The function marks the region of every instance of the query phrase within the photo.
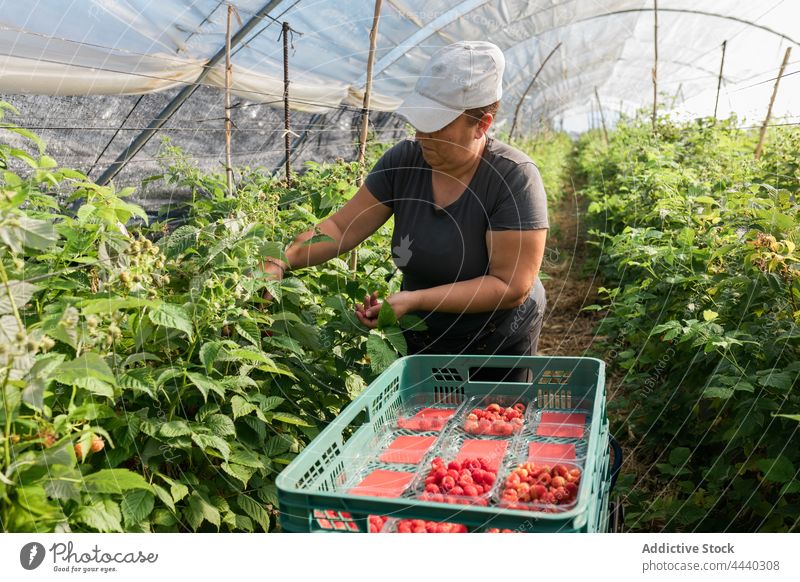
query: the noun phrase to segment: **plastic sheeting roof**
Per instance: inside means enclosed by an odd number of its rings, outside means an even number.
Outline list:
[[[374,72],[372,109],[392,111],[409,91],[430,55],[441,46],[460,39],[490,40],[503,48],[507,63],[501,119],[510,117],[536,70],[557,43],[562,45],[543,69],[523,106],[522,128],[540,119],[560,119],[570,129],[586,128],[588,114],[595,108],[595,88],[610,119],[613,112],[651,105],[654,25],[653,0],[472,0],[443,2],[434,0],[383,0]],[[0,93],[26,93],[58,95],[135,94],[159,91],[195,82],[205,62],[224,46],[228,2],[217,0],[44,0],[31,2],[0,0]],[[728,40],[719,115],[734,111],[756,123],[763,116],[786,46],[795,47],[774,110],[776,115],[800,115],[800,3],[796,0],[659,0],[658,80],[663,102],[691,114],[712,114],[723,40]],[[374,7],[373,1],[289,0],[276,3],[269,16],[289,23],[298,34],[293,35],[289,61],[292,107],[316,113],[345,105],[361,105]],[[248,100],[282,106],[283,54],[279,23],[264,17],[233,52],[233,91]],[[267,0],[239,0],[232,2],[244,24],[267,4]],[[222,63],[202,82],[212,87],[225,86]],[[234,33],[241,24],[234,19]]]

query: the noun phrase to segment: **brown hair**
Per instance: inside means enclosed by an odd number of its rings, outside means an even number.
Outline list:
[[[482,107],[465,110],[464,115],[468,117],[468,122],[472,125],[476,125],[486,113],[496,116],[498,110],[500,105],[500,100],[493,103]]]

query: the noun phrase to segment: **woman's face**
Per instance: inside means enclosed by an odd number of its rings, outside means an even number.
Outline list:
[[[474,159],[476,140],[481,140],[491,124],[492,120],[492,114],[487,114],[477,124],[466,115],[462,114],[452,122],[440,130],[429,133],[417,131],[415,138],[420,144],[425,161],[433,168],[445,170],[462,166],[470,162]]]

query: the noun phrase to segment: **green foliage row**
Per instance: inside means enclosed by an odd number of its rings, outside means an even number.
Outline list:
[[[641,529],[716,531],[796,531],[800,512],[800,424],[800,251],[800,130],[788,127],[771,130],[763,159],[754,160],[755,135],[736,128],[737,120],[677,122],[662,117],[654,133],[648,120],[630,120],[619,125],[606,146],[599,131],[585,134],[578,143],[577,164],[585,180],[593,238],[606,284],[604,304],[593,308],[608,310],[598,333],[608,336],[608,357],[624,374],[625,389],[609,405],[617,413],[616,433],[628,436],[625,445],[647,470],[641,482],[625,479],[630,507],[628,522]]]
[[[407,349],[392,312],[382,314],[380,330],[366,330],[354,316],[353,303],[376,289],[382,296],[393,288],[385,280],[391,269],[389,225],[358,249],[358,270],[354,273],[343,259],[333,259],[321,267],[293,272],[280,282],[267,278],[258,267],[261,256],[279,257],[295,235],[312,227],[352,195],[358,172],[357,164],[310,165],[290,189],[260,168],[238,171],[236,196],[225,197],[225,175],[203,173],[169,143],[162,145],[163,174],[147,180],[153,184],[188,188],[192,197],[181,220],[164,213],[151,223],[141,208],[125,200],[134,190],[99,186],[77,171],[59,167],[36,136],[1,118],[14,108],[0,103],[0,130],[18,133],[32,145],[25,150],[0,142],[0,406],[0,528],[4,531],[269,531],[276,528],[276,474],[381,371]],[[268,290],[275,300],[261,299]]]

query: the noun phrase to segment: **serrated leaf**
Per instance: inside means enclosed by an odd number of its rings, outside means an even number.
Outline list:
[[[126,526],[131,527],[146,519],[153,510],[155,503],[154,495],[148,490],[133,490],[125,493],[120,506]]]
[[[242,396],[236,395],[231,398],[231,403],[234,419],[237,419],[248,414],[249,414],[257,409],[256,405],[246,401]]]
[[[190,435],[194,432],[186,422],[181,420],[174,420],[166,422],[159,427],[159,434],[164,437],[171,438]]]
[[[235,427],[233,422],[229,417],[222,414],[212,414],[203,421],[203,425],[209,428],[215,435],[222,437],[235,435],[236,433]]]
[[[732,397],[734,393],[734,389],[727,387],[709,387],[704,390],[703,395],[706,398],[713,398],[728,399]]]
[[[272,410],[284,402],[285,400],[284,398],[277,396],[271,396],[267,397],[262,395],[258,395],[259,408],[264,412],[267,412]]]
[[[15,307],[21,311],[31,298],[39,289],[38,287],[25,281],[11,280],[6,284],[0,283],[0,315],[8,314],[13,312],[11,301],[9,298],[9,293],[13,298]]]
[[[164,481],[170,485],[170,493],[175,503],[179,502],[189,494],[189,490],[187,485],[179,481],[173,479],[161,474],[158,474]]]
[[[73,360],[64,362],[55,369],[54,376],[58,381],[68,385],[72,384],[79,379],[90,377],[112,385],[116,384],[115,376],[106,362],[96,352],[87,352]]]
[[[379,311],[377,325],[378,323],[378,329],[381,329],[397,325],[397,318],[393,309],[387,300],[384,300]]]
[[[386,338],[395,350],[400,353],[401,356],[406,356],[408,353],[408,349],[407,342],[403,333],[399,327],[389,327],[382,330]]]
[[[261,469],[265,467],[264,461],[255,453],[246,449],[241,449],[232,452],[230,459],[230,462],[235,464],[242,465],[256,469]]]
[[[680,466],[685,464],[689,459],[691,455],[690,449],[685,447],[677,447],[672,449],[669,456],[669,463],[674,466]]]
[[[293,443],[293,439],[286,435],[277,435],[268,439],[263,453],[270,457],[274,457],[282,454],[288,451],[291,447]]]
[[[258,523],[265,532],[269,531],[270,523],[269,514],[264,507],[255,500],[243,494],[237,495],[237,503],[244,513]]]
[[[157,498],[173,512],[175,511],[175,505],[172,497],[168,491],[159,485],[153,484],[152,487]]]
[[[204,375],[192,372],[187,372],[187,376],[198,389],[206,400],[210,391],[217,393],[220,397],[224,398],[225,394],[225,391],[223,386],[215,380]]]
[[[783,456],[772,459],[760,459],[756,461],[756,465],[764,474],[764,480],[777,483],[786,483],[792,481],[794,477],[795,471],[793,464],[789,459]]]
[[[110,499],[102,499],[92,503],[81,506],[74,514],[76,520],[100,532],[122,532],[121,517],[120,507]]]
[[[273,412],[272,415],[272,419],[298,426],[307,426],[313,426],[302,419],[292,414],[284,412]]]
[[[218,509],[200,496],[197,492],[193,492],[188,500],[188,509],[190,512],[190,523],[195,531],[205,519],[219,528],[220,522],[220,514]]]
[[[197,446],[204,450],[211,449],[216,451],[227,461],[230,454],[230,445],[222,438],[215,435],[209,435],[197,433],[194,433],[190,436]]]
[[[140,310],[145,308],[156,309],[162,305],[162,301],[150,300],[145,298],[135,297],[127,298],[112,298],[94,299],[82,301],[78,305],[84,315],[103,313],[113,313],[127,309]]]
[[[378,373],[383,371],[397,359],[397,354],[389,343],[373,331],[367,338],[367,352],[370,358],[370,365],[373,372]]]
[[[261,349],[261,343],[260,339],[261,333],[258,325],[256,322],[249,320],[242,320],[235,324],[235,328],[238,333],[257,348]]]
[[[83,484],[89,492],[118,494],[133,489],[141,489],[150,490],[150,486],[141,475],[126,469],[103,469],[97,472],[92,473],[83,477]]]
[[[153,324],[182,331],[191,339],[193,335],[193,327],[191,319],[186,309],[179,305],[164,303],[157,308],[149,310],[149,317]]]
[[[242,483],[245,488],[257,469],[227,462],[224,462],[220,465],[224,472],[233,477]]]
[[[178,228],[167,237],[159,241],[158,245],[167,258],[171,259],[175,258],[197,243],[200,231],[196,227],[189,225],[185,225]]]
[[[207,372],[211,373],[213,365],[221,348],[221,343],[212,341],[204,343],[199,352],[200,361],[202,362],[205,367]]]
[[[88,391],[98,396],[102,396],[113,400],[114,396],[114,388],[108,383],[93,377],[88,376],[86,377],[75,378],[72,382],[72,384]]]
[[[407,314],[400,318],[399,322],[399,326],[403,329],[417,331],[424,331],[428,329],[427,325],[423,319],[418,316],[411,314]]]

